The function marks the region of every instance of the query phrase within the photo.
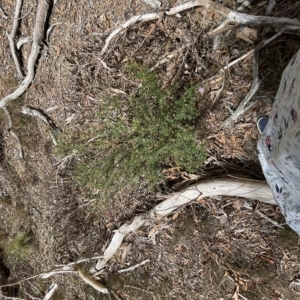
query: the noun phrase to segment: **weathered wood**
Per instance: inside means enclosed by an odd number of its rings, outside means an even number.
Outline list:
[[[256,200],[275,205],[276,203],[273,197],[270,189],[266,182],[234,177],[225,177],[227,178],[209,179],[203,180],[190,186],[182,191],[174,194],[170,197],[156,206],[147,213],[134,217],[131,223],[122,225],[115,233],[110,243],[104,252],[103,257],[99,259],[96,266],[96,270],[100,270],[104,268],[106,264],[114,255],[120,247],[125,236],[132,232],[137,230],[142,226],[150,225],[154,222],[172,213],[177,209],[195,200],[207,197],[222,196],[232,196],[243,197],[252,200]]]
[[[35,73],[35,66],[36,62],[41,50],[42,46],[42,42],[44,38],[45,32],[45,27],[48,13],[50,7],[51,1],[40,0],[38,4],[38,8],[37,9],[35,25],[33,35],[33,40],[31,52],[28,61],[27,72],[26,76],[22,82],[16,90],[12,93],[3,98],[0,102],[0,108],[5,107],[7,103],[16,99],[22,95],[27,89],[33,81]]]

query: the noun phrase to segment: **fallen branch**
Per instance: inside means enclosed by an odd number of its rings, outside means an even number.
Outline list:
[[[255,16],[242,13],[232,10],[222,5],[210,0],[193,0],[195,1],[190,1],[172,8],[170,11],[166,12],[167,15],[173,15],[188,9],[201,6],[204,7],[208,7],[212,10],[220,14],[225,17],[227,21],[231,24],[241,25],[256,26],[268,26],[279,30],[285,32],[294,34],[300,36],[300,21],[292,19],[283,17]]]
[[[251,100],[258,90],[262,82],[263,81],[259,79],[258,74],[258,52],[255,52],[254,57],[253,55],[254,74],[254,78],[253,82],[249,91],[245,97],[234,112],[231,112],[231,115],[221,124],[221,128],[226,127],[234,121],[241,115],[243,114],[255,104],[255,102],[251,103],[252,104],[247,105],[249,102]]]
[[[236,110],[230,113],[232,114],[221,124],[221,128],[229,126],[230,123],[234,121],[241,115],[247,111],[249,109],[255,104],[254,102],[248,105],[247,105],[259,88],[262,82],[259,78],[258,71],[258,62],[259,50],[275,39],[283,33],[279,32],[272,37],[264,41],[263,41],[259,44],[252,50],[247,53],[247,55],[254,53],[253,60],[253,78],[254,76],[253,82],[249,91],[245,97],[238,106]],[[235,62],[241,60],[241,58],[240,58],[233,62]],[[231,66],[233,65],[231,61]],[[226,70],[225,67],[224,70]],[[228,65],[227,68],[229,67]]]
[[[9,34],[6,32],[7,37],[9,41],[11,51],[13,59],[15,63],[18,74],[21,80],[22,79],[24,78],[24,73],[21,66],[21,62],[19,57],[17,54],[17,49],[15,41],[16,34],[18,29],[19,29],[20,17],[23,0],[17,0],[14,17],[12,29],[10,34]]]
[[[215,80],[215,79],[220,77],[220,72],[223,73],[237,63],[249,57],[255,53],[255,52],[260,50],[263,48],[278,37],[283,33],[281,32],[279,32],[270,38],[266,40],[261,41],[260,43],[251,50],[245,54],[229,63],[218,71],[217,70],[217,74],[209,78],[202,81],[202,84]]]
[[[84,282],[88,284],[98,291],[102,293],[108,294],[109,293],[107,288],[101,283],[94,278],[85,274],[84,273],[79,267],[78,269],[78,274]]]
[[[105,44],[101,52],[100,51],[100,56],[102,56],[106,51],[112,39],[122,31],[137,23],[138,22],[142,22],[152,20],[160,19],[161,17],[161,15],[156,13],[151,13],[147,14],[134,16],[117,28],[111,33],[107,39],[106,38]]]
[[[283,225],[279,224],[275,221],[271,219],[267,216],[258,210],[255,210],[256,213],[263,218],[271,223],[275,226],[282,229],[285,227]]]
[[[247,179],[231,178],[207,179],[190,186],[181,192],[173,195],[164,201],[157,205],[147,213],[135,217],[130,224],[123,224],[115,233],[110,243],[102,256],[84,259],[66,265],[58,266],[53,270],[48,272],[35,275],[16,282],[0,286],[0,288],[9,286],[13,286],[38,277],[45,279],[58,274],[63,274],[76,273],[87,283],[102,293],[108,293],[107,288],[93,277],[84,274],[79,267],[76,272],[76,265],[81,262],[90,261],[94,259],[98,259],[96,266],[97,271],[102,270],[118,250],[125,236],[132,232],[137,230],[142,226],[148,226],[168,215],[172,213],[177,209],[192,202],[206,197],[223,196],[232,196],[243,197],[264,202],[265,203],[277,205],[266,182],[251,180]],[[132,270],[150,261],[146,260],[141,263],[124,270],[119,270],[120,273]]]
[[[142,22],[159,19],[165,14],[169,16],[175,15],[181,12],[192,8],[201,6],[202,7],[208,8],[225,17],[225,21],[217,28],[207,35],[212,38],[217,34],[227,29],[233,28],[239,25],[258,26],[268,26],[279,30],[282,32],[291,33],[300,36],[300,22],[296,20],[288,18],[280,17],[258,16],[254,16],[238,12],[230,9],[222,5],[210,0],[194,0],[182,4],[172,8],[168,11],[159,13],[152,13],[134,16],[118,27],[109,35],[105,42],[105,44],[100,53],[100,57],[105,53],[112,39],[125,29],[126,29],[138,22]]]
[[[37,109],[33,107],[27,106],[23,106],[21,110],[22,113],[26,115],[28,115],[39,118],[41,120],[52,129],[56,131],[61,131],[56,125],[53,121],[46,113],[39,109]]]
[[[15,139],[16,140],[19,152],[19,156],[22,160],[24,157],[22,148],[19,138],[12,129],[12,120],[10,115],[7,109],[4,107],[3,109],[6,116],[7,117],[9,126],[8,127],[8,131]]]
[[[8,19],[8,16],[7,15],[1,7],[0,6],[0,11],[1,15],[4,19]]]
[[[151,261],[150,259],[147,259],[145,260],[140,263],[125,269],[119,270],[118,273],[122,273],[130,271],[132,271],[137,268]]]
[[[47,293],[44,297],[43,300],[49,300],[51,298],[58,287],[59,286],[55,283],[53,283],[50,287],[49,291]]]
[[[45,39],[48,44],[49,42],[49,37],[51,33],[55,26],[63,24],[60,22],[59,22],[52,24],[48,29],[46,34],[46,38]]]
[[[103,256],[98,261],[96,265],[96,270],[98,271],[104,268],[109,260],[115,255],[122,243],[125,236],[132,232],[137,230],[142,226],[148,226],[166,216],[172,213],[177,209],[195,200],[207,197],[222,196],[234,196],[243,197],[264,202],[270,204],[276,204],[269,187],[266,182],[257,181],[245,179],[231,178],[222,178],[218,179],[208,179],[192,185],[181,192],[173,195],[169,198],[156,206],[147,213],[135,217],[131,223],[122,225],[115,233],[110,243],[104,252]]]
[[[51,1],[39,0],[36,17],[35,25],[33,35],[33,40],[31,52],[28,60],[27,73],[25,78],[16,90],[12,93],[3,98],[0,102],[0,108],[4,108],[7,104],[9,102],[16,99],[22,95],[31,84],[35,74],[35,66],[37,59],[42,47],[41,45],[44,37],[44,30],[49,9]]]

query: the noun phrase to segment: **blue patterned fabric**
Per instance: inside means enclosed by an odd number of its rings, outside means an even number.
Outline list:
[[[282,75],[281,82],[267,124],[259,138],[257,147],[259,159],[266,179],[272,191],[273,195],[285,218],[288,225],[296,232],[300,235],[300,117],[300,49],[289,63]]]

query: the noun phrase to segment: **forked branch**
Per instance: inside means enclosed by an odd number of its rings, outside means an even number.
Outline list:
[[[225,17],[224,25],[222,28],[223,30],[227,26],[233,27],[238,25],[257,26],[266,26],[274,28],[282,32],[294,34],[300,36],[300,22],[296,20],[288,18],[282,17],[259,16],[255,16],[242,13],[232,10],[222,5],[210,0],[193,0],[174,7],[168,11],[159,13],[154,13],[142,15],[134,16],[118,27],[109,35],[105,42],[105,44],[100,54],[101,57],[106,51],[110,43],[113,39],[115,37],[124,30],[130,27],[138,22],[142,22],[159,19],[164,15],[172,16],[189,9],[196,7],[204,7],[210,9],[215,12]],[[213,37],[216,33],[213,31],[207,35]],[[218,26],[217,30],[221,29]]]
[[[0,102],[0,108],[4,108],[7,104],[7,103],[16,99],[22,95],[27,89],[33,81],[35,74],[35,66],[38,57],[42,48],[42,40],[44,39],[45,27],[46,22],[51,2],[52,1],[39,0],[36,16],[35,27],[34,26],[32,49],[28,61],[27,71],[27,75],[17,89],[12,93],[3,98]]]

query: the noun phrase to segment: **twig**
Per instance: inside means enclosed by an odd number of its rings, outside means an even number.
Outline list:
[[[4,19],[8,19],[9,18],[2,8],[0,6],[0,12],[2,16]]]
[[[176,54],[180,53],[186,48],[190,47],[193,44],[191,43],[187,43],[174,51],[167,53],[164,54],[158,61],[150,70],[153,71],[160,65],[166,62],[168,62],[169,59],[173,58]]]
[[[128,20],[120,26],[113,31],[106,40],[103,48],[100,53],[100,56],[102,56],[106,51],[109,45],[113,38],[117,35],[122,31],[127,28],[137,23],[138,22],[142,22],[151,20],[155,20],[161,18],[161,15],[156,13],[151,13],[147,14],[134,16]]]
[[[256,51],[260,50],[264,47],[282,34],[282,32],[279,32],[275,34],[275,35],[268,39],[260,42],[258,45],[251,50],[245,54],[229,63],[218,71],[217,70],[217,74],[203,81],[202,80],[202,84],[209,82],[215,79],[220,77],[220,74],[218,73],[222,72],[222,73],[230,68],[237,63],[245,59],[250,56]]]
[[[254,1],[255,0],[246,0],[237,8],[237,12],[238,10],[239,12],[244,10],[244,9],[249,7]]]
[[[10,133],[15,139],[16,140],[19,152],[19,156],[22,160],[24,157],[22,148],[19,138],[12,129],[12,120],[10,115],[7,109],[4,107],[3,109],[8,120],[9,125],[9,129],[8,130]]]
[[[30,41],[30,38],[29,37],[25,37],[20,39],[18,40],[20,41],[18,41],[16,46],[19,51],[22,46],[24,44]]]
[[[90,258],[89,258],[77,260],[77,261],[67,264],[68,267],[74,266],[83,262],[87,262],[89,261],[101,259],[104,256],[98,256]],[[61,268],[65,266],[66,265],[57,265],[54,267]]]
[[[63,24],[61,22],[57,22],[57,23],[51,25],[48,29],[46,34],[46,38],[45,39],[47,43],[49,42],[49,38],[50,34],[55,26],[58,25]]]
[[[0,300],[27,300],[23,298],[9,297],[4,296],[0,295]]]
[[[44,35],[44,29],[48,12],[50,5],[47,3],[52,1],[49,0],[48,2],[44,0],[39,0],[36,16],[35,26],[33,34],[33,40],[31,52],[28,61],[27,74],[25,78],[16,90],[12,93],[3,98],[0,102],[0,109],[6,106],[8,102],[15,100],[23,94],[31,84],[35,74],[35,64],[40,53],[42,46],[42,42]]]
[[[258,210],[255,210],[256,213],[266,220],[270,222],[275,226],[282,229],[285,227],[283,225],[279,224],[275,221],[270,218]]]
[[[73,273],[77,273],[77,271],[75,271],[67,266],[63,266],[62,268],[45,273],[42,273],[31,276],[23,279],[16,282],[11,283],[3,285],[0,286],[0,288],[12,286],[18,285],[22,283],[39,277],[43,279],[46,279],[54,275],[59,274]]]
[[[256,16],[246,14],[235,11],[228,8],[222,5],[210,0],[193,0],[195,1],[190,1],[175,7],[166,12],[166,15],[173,15],[185,10],[196,7],[200,6],[209,8],[225,17],[229,23],[238,25],[261,26],[267,26],[289,33],[300,35],[300,24],[299,20],[282,17]]]
[[[24,114],[36,117],[40,119],[52,129],[56,131],[61,131],[51,119],[49,116],[39,109],[27,106],[23,106],[21,111]]]
[[[50,287],[49,291],[47,293],[44,297],[43,300],[49,300],[53,295],[55,291],[58,287],[59,286],[55,283],[53,283]]]
[[[189,1],[172,8],[167,12],[166,11],[166,15],[176,15],[176,14],[181,12],[192,8],[201,6],[203,7],[207,7],[219,13],[224,16],[228,16],[227,15],[231,10],[221,5],[209,0],[196,0],[192,1]]]
[[[118,300],[122,300],[112,291],[110,291],[112,295],[113,293],[114,297]]]
[[[214,29],[208,33],[207,32],[207,37],[212,38],[223,32],[227,30],[231,30],[236,27],[238,26],[236,25],[229,24],[229,23],[226,19],[223,23],[216,28]]]
[[[259,88],[261,84],[262,81],[259,79],[258,74],[254,74],[254,79],[250,89],[248,93],[245,97],[241,102],[235,111],[231,113],[231,115],[221,124],[221,128],[223,127],[227,127],[230,123],[237,119],[241,114],[243,114],[255,104],[254,102],[246,106],[255,94]],[[258,65],[256,61],[256,57],[258,56],[258,52],[255,52],[254,57],[254,68],[256,69]]]
[[[23,0],[17,0],[16,5],[15,12],[12,29],[10,34],[9,34],[6,32],[7,37],[9,41],[11,51],[16,67],[20,79],[23,79],[24,77],[24,73],[21,66],[21,62],[19,57],[17,54],[17,49],[15,41],[16,34],[19,27],[20,19],[20,15],[23,2]]]
[[[98,291],[102,293],[108,294],[109,293],[107,288],[101,283],[92,277],[84,274],[84,273],[80,268],[76,271],[78,271],[78,274],[84,282],[88,284]]]
[[[137,268],[151,261],[150,259],[147,259],[145,260],[140,263],[125,269],[119,270],[118,273],[122,273],[130,271],[132,271]]]
[[[261,49],[276,38],[282,34],[282,32],[279,32],[272,37],[267,40],[263,41],[259,44],[253,49],[246,54],[249,55],[253,53],[254,53],[253,60],[253,75],[254,79],[250,89],[248,93],[242,101],[237,108],[221,125],[221,127],[225,127],[235,120],[242,114],[253,106],[256,103],[252,103],[247,106],[246,106],[255,94],[259,88],[262,82],[259,78],[258,73],[258,62],[259,50]],[[229,65],[225,68],[224,66],[223,70],[226,70],[229,66]],[[234,62],[235,64],[237,60],[238,61],[242,59],[240,58],[236,60]],[[231,65],[231,67],[233,63],[232,61]],[[242,56],[243,57],[246,55]]]
[[[130,285],[124,285],[124,288],[129,288],[138,290],[143,292],[148,293],[153,295],[153,292],[152,291],[148,291],[144,289]]]

